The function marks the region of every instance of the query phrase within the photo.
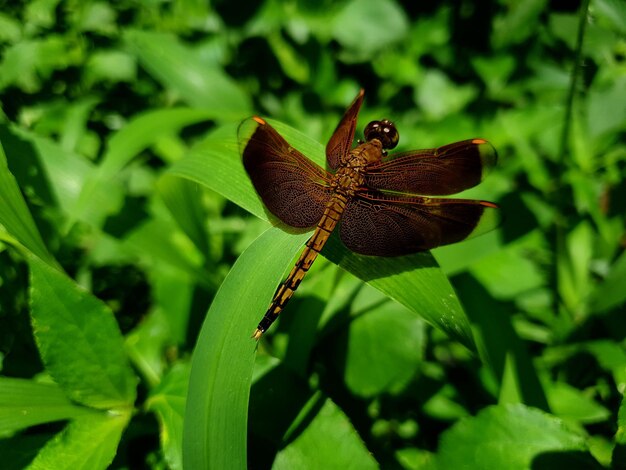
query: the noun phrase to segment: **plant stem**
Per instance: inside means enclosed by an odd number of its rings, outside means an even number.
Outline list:
[[[553,309],[555,314],[559,312],[559,308],[562,304],[559,286],[559,263],[566,261],[565,220],[565,198],[561,176],[564,172],[559,170],[565,163],[565,155],[569,147],[571,124],[577,85],[582,65],[582,51],[590,0],[583,0],[581,5],[574,60],[574,64],[567,96],[563,127],[556,164],[558,175],[554,191],[554,202],[558,216],[554,218],[553,235],[554,250],[552,267],[555,290]]]

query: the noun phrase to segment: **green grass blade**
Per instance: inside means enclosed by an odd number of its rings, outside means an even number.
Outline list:
[[[247,416],[250,386],[257,342],[251,339],[250,335],[265,312],[283,273],[288,268],[309,234],[291,235],[272,227],[263,234],[240,256],[221,286],[210,308],[199,336],[193,357],[183,436],[183,458],[185,468],[220,469],[246,469]]]

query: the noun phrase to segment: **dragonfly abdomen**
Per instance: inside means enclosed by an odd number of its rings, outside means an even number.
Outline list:
[[[279,286],[267,311],[251,337],[258,340],[262,335],[278,317],[308,271],[323,247],[329,238],[331,233],[336,226],[344,211],[347,203],[347,199],[345,195],[336,193],[330,200],[325,209],[324,213],[317,226],[315,231],[311,237],[307,242],[305,247],[285,281]]]

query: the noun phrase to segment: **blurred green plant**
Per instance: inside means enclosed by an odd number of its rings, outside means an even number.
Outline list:
[[[425,4],[390,0],[203,2],[35,0],[3,3],[0,16],[0,446],[3,468],[202,468],[438,468],[621,467],[626,458],[623,394],[626,384],[626,236],[626,106],[626,4],[619,0],[597,0],[561,5],[540,0]],[[332,240],[280,320],[258,346],[248,337],[263,313],[276,286],[309,235],[273,228],[240,163],[237,124],[255,112],[269,117],[290,143],[318,162],[323,161],[323,145],[360,86],[367,90],[360,122],[391,117],[401,131],[401,148],[424,148],[472,137],[487,137],[499,150],[501,165],[485,183],[462,196],[498,201],[506,218],[501,229],[468,242],[401,259],[363,260]],[[406,270],[392,276],[389,263]]]

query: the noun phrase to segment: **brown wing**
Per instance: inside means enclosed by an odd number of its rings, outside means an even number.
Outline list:
[[[280,134],[262,119],[257,116],[243,122],[238,130],[240,145],[245,146],[242,153],[244,166],[257,192],[268,210],[283,222],[294,227],[310,227],[316,225],[323,214],[325,206],[333,193],[328,185],[331,175],[292,147]]]
[[[367,186],[372,189],[394,191],[425,195],[447,195],[454,194],[477,185],[497,163],[497,154],[493,146],[488,142],[482,139],[471,139],[432,149],[420,150],[398,154],[377,165],[368,167],[365,177]]]
[[[337,169],[342,160],[350,151],[353,145],[354,138],[358,114],[364,98],[364,90],[361,89],[353,102],[347,110],[336,128],[326,147],[326,154],[329,167],[333,169]]]
[[[463,240],[488,231],[496,227],[499,221],[498,206],[490,202],[474,200],[408,197],[369,192],[357,196],[349,202],[341,219],[340,236],[345,245],[354,252],[366,255],[381,256],[397,256],[410,254]]]

